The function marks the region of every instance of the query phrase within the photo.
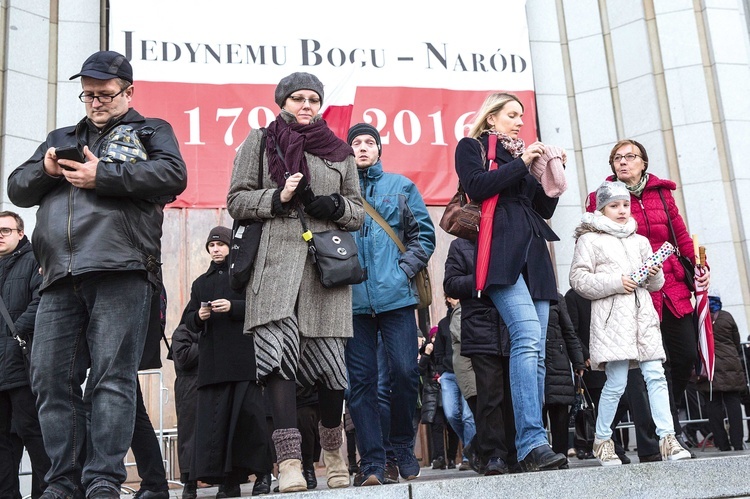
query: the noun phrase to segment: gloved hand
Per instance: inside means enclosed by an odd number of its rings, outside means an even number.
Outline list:
[[[304,209],[305,213],[315,218],[323,220],[330,220],[341,217],[336,215],[341,205],[341,200],[339,194],[334,194],[332,195],[319,195],[314,197],[314,198]]]

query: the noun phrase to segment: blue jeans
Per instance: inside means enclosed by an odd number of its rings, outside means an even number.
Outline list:
[[[386,459],[395,459],[393,448],[390,442],[390,408],[391,376],[387,352],[381,333],[378,332],[377,356],[378,370],[378,402],[380,413],[380,419],[381,431],[383,438],[383,445],[386,455]]]
[[[81,483],[89,494],[100,486],[118,490],[127,477],[123,461],[131,442],[135,420],[137,371],[143,351],[149,315],[152,289],[143,273],[132,271],[116,272],[92,272],[58,281],[42,293],[37,313],[31,363],[32,390],[37,394],[37,404],[44,442],[51,464],[45,480],[49,483],[48,491],[59,497],[72,494]],[[88,366],[90,370],[84,394],[81,387]]]
[[[394,449],[411,447],[414,434],[412,420],[416,408],[418,387],[417,344],[417,328],[414,307],[405,307],[371,316],[364,314],[353,315],[354,336],[347,341],[346,352],[346,361],[349,378],[349,395],[348,406],[356,431],[357,444],[363,467],[368,467],[382,471],[385,466],[385,449],[379,402],[378,332],[382,338],[390,374],[390,427],[389,440]],[[384,386],[379,393],[386,392]]]
[[[519,461],[523,459],[534,449],[542,445],[549,445],[542,419],[542,411],[544,394],[546,333],[549,315],[549,301],[532,299],[522,275],[521,275],[515,284],[507,286],[490,286],[485,292],[491,299],[509,329],[511,346],[510,365],[510,374],[511,392],[516,431],[516,446]]]
[[[629,367],[629,360],[607,362],[604,366],[607,379],[601,393],[596,424],[596,437],[602,441],[611,438],[612,432],[611,425],[621,397],[625,390],[627,384]],[[647,387],[649,403],[657,434],[661,439],[668,434],[675,434],[670,408],[668,390],[666,379],[661,360],[639,362]]]
[[[466,400],[461,393],[454,373],[446,372],[441,375],[440,380],[443,410],[447,420],[462,442],[464,449],[472,440],[476,433],[476,428],[473,416]],[[464,454],[465,460],[471,457]]]

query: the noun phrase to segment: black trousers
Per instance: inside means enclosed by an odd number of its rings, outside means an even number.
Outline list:
[[[496,355],[473,355],[471,359],[476,381],[477,392],[475,421],[476,427],[476,447],[479,457],[485,462],[492,457],[499,457],[511,465],[517,462],[515,446],[515,427],[510,389],[509,368],[509,358]]]
[[[549,420],[549,429],[551,436],[551,445],[554,452],[567,455],[569,436],[569,406],[562,404],[545,404],[544,409]]]
[[[141,479],[141,489],[157,492],[169,491],[160,445],[145,407],[139,380],[136,395],[136,412],[134,428],[131,446],[138,473]]]
[[[667,358],[664,368],[669,390],[670,409],[672,414],[674,427],[677,434],[681,434],[681,427],[679,419],[679,408],[684,405],[684,393],[697,360],[697,332],[694,321],[694,314],[689,314],[681,318],[676,318],[665,304],[662,310],[662,317],[661,328],[663,343]]]
[[[714,391],[712,399],[708,401],[706,405],[710,428],[713,434],[715,446],[723,451],[743,449],[743,442],[744,430],[742,422],[742,410],[739,392]],[[724,421],[725,413],[729,423],[729,434],[728,436],[724,426]]]
[[[13,427],[28,451],[33,471],[37,477],[44,478],[50,466],[50,461],[45,451],[37,410],[35,405],[36,399],[28,385],[0,392],[0,497],[12,497],[18,482],[18,473],[20,461],[14,457],[13,442],[11,438],[11,427]],[[42,489],[46,488],[46,483],[41,483]]]

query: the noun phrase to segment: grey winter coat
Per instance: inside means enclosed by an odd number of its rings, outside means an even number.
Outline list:
[[[252,130],[239,149],[235,158],[227,204],[230,215],[235,219],[258,219],[264,222],[260,245],[246,292],[246,312],[244,328],[246,333],[261,325],[297,314],[300,335],[308,337],[352,337],[351,287],[347,286],[329,289],[323,288],[314,265],[307,255],[307,244],[302,238],[302,227],[295,210],[276,216],[272,213],[272,200],[274,192],[279,187],[270,177],[268,171],[268,155],[264,155],[262,189],[257,186],[261,130]],[[331,163],[305,152],[310,173],[310,186],[316,195],[340,194],[344,201],[344,213],[338,220],[328,221],[306,217],[307,224],[312,233],[337,228],[349,231],[358,230],[365,219],[354,157],[350,156],[343,162]]]

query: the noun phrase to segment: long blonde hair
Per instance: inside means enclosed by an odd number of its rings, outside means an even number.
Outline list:
[[[518,97],[512,94],[503,92],[497,92],[489,95],[484,102],[476,114],[475,119],[469,131],[469,137],[478,138],[486,130],[491,129],[491,126],[487,123],[487,118],[501,110],[508,102],[515,101],[524,109],[524,107]]]

